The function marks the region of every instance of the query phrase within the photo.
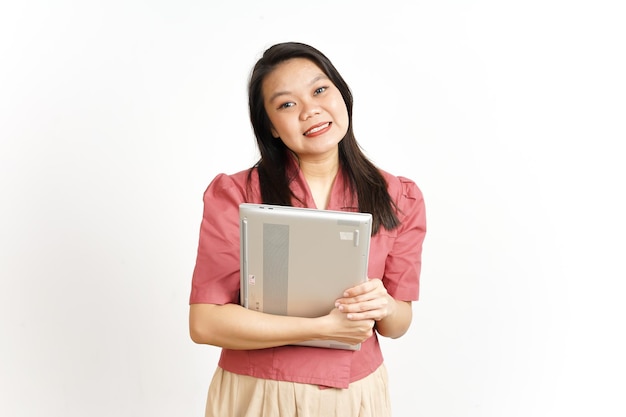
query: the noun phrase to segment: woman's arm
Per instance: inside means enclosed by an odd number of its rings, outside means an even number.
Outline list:
[[[376,328],[379,334],[392,338],[397,338],[405,334],[410,326],[412,319],[412,303],[409,301],[399,301],[394,299],[390,296],[393,304],[395,304],[395,308],[392,309],[393,313],[389,314],[384,318],[376,322]]]
[[[212,345],[232,349],[259,349],[280,346],[315,339],[337,340],[351,344],[360,343],[372,335],[374,323],[372,319],[350,320],[343,314],[335,309],[327,315],[317,318],[308,318],[281,316],[262,313],[247,309],[236,304],[191,304],[190,309],[189,323],[190,329],[190,336],[195,343]]]

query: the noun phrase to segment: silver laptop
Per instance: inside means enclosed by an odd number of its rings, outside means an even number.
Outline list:
[[[262,204],[244,203],[239,206],[241,242],[241,278],[240,295],[241,305],[249,309],[272,314],[305,317],[318,317],[328,314],[334,307],[334,302],[341,297],[345,290],[366,280],[368,263],[372,214],[311,209]],[[361,345],[352,345],[326,340],[314,340],[297,344],[317,347],[358,350]]]

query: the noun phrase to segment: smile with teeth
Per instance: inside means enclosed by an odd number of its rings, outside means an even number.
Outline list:
[[[330,124],[330,122],[329,122],[316,126],[313,128],[305,132],[304,135],[307,136],[315,133],[327,128]]]

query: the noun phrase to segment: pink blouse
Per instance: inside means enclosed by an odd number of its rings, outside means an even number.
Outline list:
[[[248,169],[232,175],[218,174],[204,192],[204,211],[200,231],[198,253],[192,280],[190,303],[222,304],[239,302],[239,288],[240,282],[238,205],[243,202],[261,203],[260,190],[257,171],[253,169],[250,187],[247,183]],[[266,379],[280,380],[340,388],[347,388],[349,384],[370,374],[382,364],[383,358],[376,332],[356,351],[296,346],[287,346],[255,350],[238,350],[222,349],[219,366],[230,372]],[[425,208],[422,193],[413,181],[381,171],[388,183],[389,193],[398,206],[401,225],[394,230],[389,231],[383,228],[371,239],[368,278],[381,278],[389,294],[399,301],[418,301],[422,245],[426,230]],[[340,170],[333,185],[328,210],[357,211],[358,207],[352,194],[346,189],[344,178]],[[291,184],[291,189],[305,204],[293,201],[294,206],[316,207],[308,186],[301,172],[294,166],[294,179]]]

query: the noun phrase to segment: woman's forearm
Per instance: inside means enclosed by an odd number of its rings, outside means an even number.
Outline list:
[[[216,305],[212,304],[192,304],[190,308],[189,323],[191,339],[195,342],[201,344],[208,344],[230,349],[242,350],[261,349],[292,344],[310,340],[334,340],[345,343],[354,344],[360,343],[372,336],[375,321],[371,319],[350,320],[336,308],[324,316],[313,318],[294,317],[261,313],[247,309],[235,304]]]
[[[194,342],[201,344],[208,344],[231,349],[260,349],[290,344],[321,337],[316,331],[314,319],[265,314],[246,309],[236,304],[215,305],[211,304],[192,304],[190,308],[189,323],[191,337]]]
[[[376,328],[379,334],[386,337],[397,338],[405,334],[411,324],[412,318],[412,306],[411,302],[403,301],[398,301],[389,296],[393,300],[390,302],[394,304],[391,314],[376,322]]]

